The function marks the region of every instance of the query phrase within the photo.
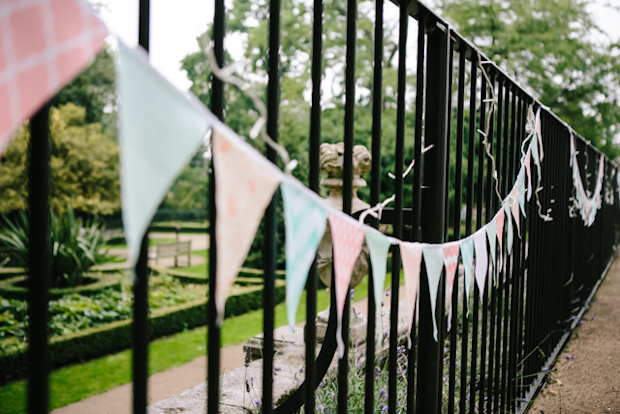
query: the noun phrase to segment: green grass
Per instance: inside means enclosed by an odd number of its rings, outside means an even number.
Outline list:
[[[52,372],[50,380],[51,394],[50,409],[58,408],[107,391],[131,381],[131,351],[128,350],[83,363],[58,369]],[[188,362],[206,353],[206,327],[202,327],[153,341],[150,346],[149,365],[151,375]],[[262,309],[238,316],[226,319],[222,331],[222,347],[242,343],[262,332],[263,320]],[[0,387],[0,414],[13,414],[25,412],[26,380],[19,380]],[[286,326],[286,306],[283,302],[275,307],[275,326]],[[317,311],[325,310],[329,304],[329,293],[322,289],[317,292]],[[306,293],[303,291],[296,317],[297,322],[305,321]],[[367,297],[367,277],[356,289],[355,301]]]

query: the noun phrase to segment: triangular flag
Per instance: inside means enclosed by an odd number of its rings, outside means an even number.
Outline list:
[[[520,214],[519,209],[520,209],[518,201],[519,198],[518,185],[516,182],[510,194],[510,205],[509,203],[510,210],[515,221],[516,226],[518,231],[518,235],[520,238]]]
[[[442,271],[444,266],[443,250],[442,247],[423,247],[423,253],[428,281],[431,309],[433,320],[433,336],[436,342],[438,339],[438,331],[436,317],[436,306],[437,294]]]
[[[119,40],[119,51],[120,61],[117,65],[117,79],[120,103],[119,116],[119,132],[120,150],[122,207],[124,230],[128,248],[128,263],[133,266],[137,260],[143,235],[168,189],[199,147],[209,127],[211,115],[203,105],[180,92],[157,73],[149,64],[143,50],[132,50]]]
[[[449,332],[451,330],[452,308],[452,300],[455,277],[458,266],[458,262],[460,247],[459,242],[454,243],[448,243],[443,245],[444,264],[446,271],[446,300],[448,304],[448,310],[449,308],[447,327]]]
[[[531,169],[531,149],[528,149],[528,150],[525,157],[524,164],[526,171],[528,180],[527,189],[527,201],[530,201],[532,194],[532,190]]]
[[[503,232],[505,220],[505,212],[503,208],[499,208],[501,209],[495,214],[494,220],[496,224],[497,232],[497,236],[499,244],[499,260],[500,264],[503,263]],[[495,277],[494,280],[495,283]]]
[[[497,224],[495,220],[491,220],[490,222],[486,224],[484,228],[486,231],[489,244],[489,250],[491,254],[493,267],[497,266],[496,260],[497,230]]]
[[[511,216],[511,211],[509,206],[505,206],[504,208],[506,212],[507,234],[507,251],[508,255],[510,255],[512,251],[513,239],[513,226]]]
[[[541,179],[541,170],[540,159],[539,155],[538,142],[535,138],[531,140],[530,148],[530,152],[535,164],[537,168],[538,180],[539,182]]]
[[[543,145],[542,138],[541,129],[542,129],[540,117],[540,113],[541,109],[540,108],[537,110],[536,117],[536,126],[535,128],[539,143],[540,147],[539,149],[540,151],[540,161],[542,161],[544,157]]]
[[[373,284],[374,292],[374,298],[377,310],[381,307],[381,299],[386,275],[387,257],[391,243],[390,239],[374,229],[368,228],[365,235],[367,245],[369,249],[372,269]]]
[[[460,244],[460,248],[464,269],[464,274],[465,280],[464,282],[467,301],[467,316],[469,316],[469,296],[471,287],[472,277],[473,258],[474,250],[474,241],[471,236],[467,238],[462,240]]]
[[[483,228],[474,233],[473,238],[475,246],[476,258],[475,278],[479,289],[480,299],[483,296],[486,283],[488,267],[487,238],[486,229]]]
[[[34,2],[12,1],[0,1],[0,30],[3,45],[0,50],[0,155],[9,142],[12,134],[26,119],[30,117],[59,90],[82,70],[104,45],[107,29],[86,2],[75,0],[41,0]]]
[[[337,328],[336,337],[338,345],[338,350],[339,358],[343,358],[345,346],[342,336],[342,320],[345,302],[349,291],[350,282],[353,268],[361,251],[365,233],[363,227],[354,220],[343,214],[329,213],[329,219],[333,245],[333,259],[335,275],[335,291],[337,311]]]
[[[523,167],[522,166],[517,177],[518,189],[518,202],[521,209],[521,211],[524,217],[526,217],[525,204],[525,172]]]
[[[250,248],[264,212],[278,187],[281,174],[278,169],[239,137],[224,135],[214,129],[212,137],[213,158],[216,189],[216,233],[217,247],[216,298],[217,320],[220,325],[223,320],[227,295]]]
[[[414,319],[414,312],[416,308],[419,286],[420,272],[422,257],[422,246],[418,243],[413,243],[399,242],[405,282],[407,310],[408,323],[407,328],[408,347],[411,348],[411,335]]]
[[[294,330],[296,313],[301,295],[307,280],[309,269],[316,255],[317,248],[324,234],[327,220],[327,213],[319,197],[312,194],[306,188],[291,181],[292,180],[282,181],[281,190],[284,208],[286,243],[286,302],[289,327]]]

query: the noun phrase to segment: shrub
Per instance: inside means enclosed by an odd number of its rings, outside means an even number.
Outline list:
[[[50,269],[51,283],[53,287],[70,287],[79,286],[83,283],[85,273],[89,271],[92,266],[113,259],[107,254],[106,245],[108,236],[104,232],[104,228],[96,218],[83,219],[75,216],[73,208],[69,207],[65,212],[58,216],[50,212],[50,224],[49,233]],[[2,216],[7,228],[0,231],[0,242],[7,247],[13,260],[22,264],[27,274],[30,274],[28,255],[30,226],[28,214],[22,211],[17,214],[15,220]]]

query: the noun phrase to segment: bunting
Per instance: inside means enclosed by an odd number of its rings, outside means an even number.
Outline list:
[[[499,262],[503,264],[503,256],[502,258],[503,252],[503,234],[505,219],[505,212],[504,208],[500,208],[500,210],[496,214],[494,218],[496,224],[498,243],[499,241]]]
[[[320,199],[308,193],[301,184],[295,185],[292,180],[282,181],[281,188],[284,209],[286,242],[286,293],[287,317],[290,328],[294,331],[295,318],[301,294],[306,284],[309,269],[315,257],[320,241],[324,234],[327,220],[327,213]]]
[[[452,300],[455,277],[458,266],[458,261],[460,249],[459,243],[449,243],[443,245],[444,264],[446,271],[446,300],[448,304],[448,319],[447,328],[449,332],[451,330],[452,310]]]
[[[471,236],[461,241],[460,245],[460,249],[464,268],[464,284],[467,301],[467,316],[469,316],[469,300],[472,278],[472,272],[474,249],[474,241]]]
[[[518,191],[518,201],[521,211],[522,214],[524,218],[526,217],[525,204],[525,175],[524,168],[522,167],[519,172],[518,177],[517,175]]]
[[[531,150],[529,147],[528,150],[525,156],[524,163],[524,164],[526,171],[528,180],[527,189],[527,201],[530,201],[532,194],[532,190],[531,169]]]
[[[520,238],[520,207],[518,202],[519,198],[518,184],[516,182],[510,194],[509,207],[515,222],[517,229]]]
[[[104,45],[107,30],[88,5],[78,0],[41,0],[28,2],[20,1],[3,1],[0,5],[0,37],[3,43],[0,52],[0,155],[4,151],[14,131],[82,70]]]
[[[473,238],[475,249],[476,259],[475,276],[479,291],[480,299],[483,296],[486,283],[488,267],[488,263],[487,242],[486,243],[487,235],[486,230],[483,228],[474,233]]]
[[[138,257],[143,236],[147,229],[152,218],[170,186],[200,146],[213,118],[201,103],[183,94],[159,75],[148,63],[148,58],[142,49],[132,50],[119,40],[119,59],[116,63],[118,91],[121,104],[119,108],[119,137],[120,151],[122,208],[124,231],[128,247],[128,263],[133,267]]]
[[[349,292],[350,282],[353,268],[358,257],[361,251],[365,233],[363,228],[354,220],[343,214],[329,213],[330,230],[332,235],[335,278],[335,291],[337,311],[337,331],[336,336],[338,347],[339,358],[343,358],[344,354],[345,346],[342,336],[342,320],[346,297]]]
[[[374,298],[377,310],[381,307],[381,298],[385,281],[386,273],[387,257],[391,243],[390,239],[374,229],[368,228],[365,234],[367,246],[369,248],[372,271]]]
[[[406,296],[407,312],[408,322],[407,329],[408,347],[411,348],[411,334],[414,321],[414,315],[417,303],[422,255],[422,246],[418,243],[410,243],[399,241],[405,282]]]
[[[441,246],[434,246],[432,247],[423,247],[423,254],[428,282],[428,283],[433,324],[433,336],[436,342],[438,340],[438,332],[436,316],[436,306],[437,294],[442,271],[444,266],[444,254]]]
[[[492,264],[494,268],[497,267],[496,258],[497,224],[494,219],[486,224],[484,228],[487,234],[489,245],[489,250],[491,254],[492,260]]]
[[[511,216],[511,210],[509,206],[505,206],[504,209],[506,211],[507,237],[507,251],[508,255],[510,255],[512,251],[513,241],[514,236],[513,233],[513,226]]]
[[[239,138],[233,137],[214,131],[212,145],[216,192],[216,208],[217,270],[216,298],[217,320],[220,326],[223,320],[227,295],[250,248],[262,216],[279,184],[280,173],[276,166],[270,163],[253,148]]]

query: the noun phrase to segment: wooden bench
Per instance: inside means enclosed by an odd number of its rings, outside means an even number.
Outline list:
[[[157,264],[160,257],[161,258],[174,257],[175,261],[174,266],[177,267],[177,260],[179,256],[183,256],[187,255],[187,266],[191,266],[191,240],[187,241],[161,242],[157,242],[156,249],[156,254],[155,259]]]

